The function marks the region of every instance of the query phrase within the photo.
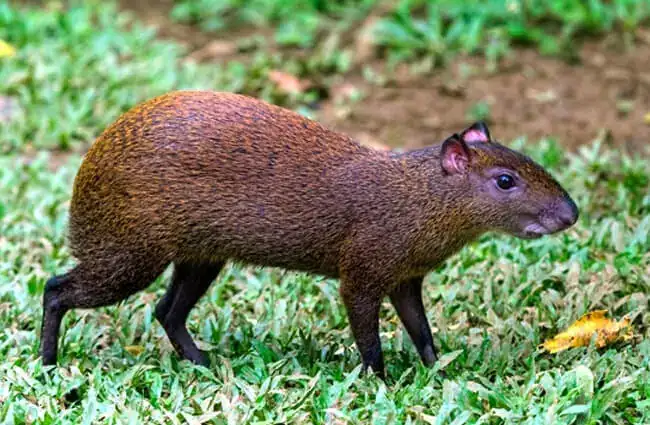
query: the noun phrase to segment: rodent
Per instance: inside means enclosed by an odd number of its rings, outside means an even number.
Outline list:
[[[309,272],[340,279],[340,292],[363,364],[383,378],[384,366],[378,329],[380,302],[388,295],[424,363],[431,366],[437,359],[431,332],[422,303],[422,277],[466,244],[490,230],[528,239],[564,230],[576,222],[579,208],[555,179],[531,159],[492,140],[486,125],[480,121],[439,144],[408,152],[374,150],[291,111],[246,96],[208,91],[177,91],[151,99],[123,114],[99,136],[86,154],[74,182],[69,219],[68,240],[77,264],[71,271],[47,280],[43,297],[41,353],[45,365],[56,364],[58,334],[63,315],[72,308],[90,308],[113,304],[147,287],[173,262],[174,272],[170,287],[154,311],[179,355],[198,364],[207,364],[206,355],[197,348],[185,325],[188,314],[228,260]]]

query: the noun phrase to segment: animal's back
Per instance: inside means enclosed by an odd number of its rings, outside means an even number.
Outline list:
[[[372,151],[293,112],[244,96],[224,93],[187,91],[167,94],[140,105],[125,114],[102,134],[88,152],[76,179],[71,207],[70,240],[78,257],[89,251],[88,245],[109,244],[123,245],[131,249],[146,249],[169,257],[170,262],[181,259],[196,261],[229,258],[333,274],[338,250],[346,231],[345,205],[337,205],[338,197],[332,191],[341,167],[382,154]],[[95,234],[102,234],[102,240],[94,239]]]

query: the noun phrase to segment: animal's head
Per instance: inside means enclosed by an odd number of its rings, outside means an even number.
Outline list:
[[[576,222],[579,213],[576,205],[569,195],[547,171],[528,157],[492,141],[487,126],[480,121],[458,134],[454,134],[443,143],[440,153],[440,164],[447,179],[464,187],[473,211],[479,211],[478,223],[487,230],[499,231],[523,238],[535,238],[561,231],[570,227]]]

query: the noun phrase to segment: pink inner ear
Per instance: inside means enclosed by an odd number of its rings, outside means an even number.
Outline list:
[[[445,170],[449,173],[459,173],[463,172],[466,166],[467,162],[466,158],[461,154],[455,152],[451,152],[445,159],[443,163]]]
[[[451,161],[453,165],[457,172],[461,172],[465,169],[466,165],[466,160],[464,156],[459,154],[453,153],[451,155]]]
[[[474,129],[468,131],[463,134],[463,140],[466,142],[489,142],[489,141],[486,135],[482,132],[478,130]]]

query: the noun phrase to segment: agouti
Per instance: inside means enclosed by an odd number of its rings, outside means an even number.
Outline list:
[[[523,238],[534,238],[566,229],[577,221],[578,209],[567,193],[543,168],[525,156],[492,141],[486,125],[479,122],[437,145],[404,153],[373,150],[290,111],[245,96],[207,91],[183,91],[166,94],[134,107],[104,131],[89,150],[76,176],[70,210],[69,243],[79,265],[63,275],[52,277],[45,286],[41,349],[44,365],[56,364],[58,334],[62,318],[69,309],[111,305],[147,287],[171,263],[175,264],[171,285],[154,311],[179,355],[198,364],[207,364],[206,356],[196,346],[185,325],[190,310],[207,290],[227,260],[305,271],[340,279],[340,292],[363,363],[383,377],[384,367],[378,330],[380,302],[388,295],[425,364],[432,365],[437,357],[421,297],[423,275],[485,231],[500,231]]]

